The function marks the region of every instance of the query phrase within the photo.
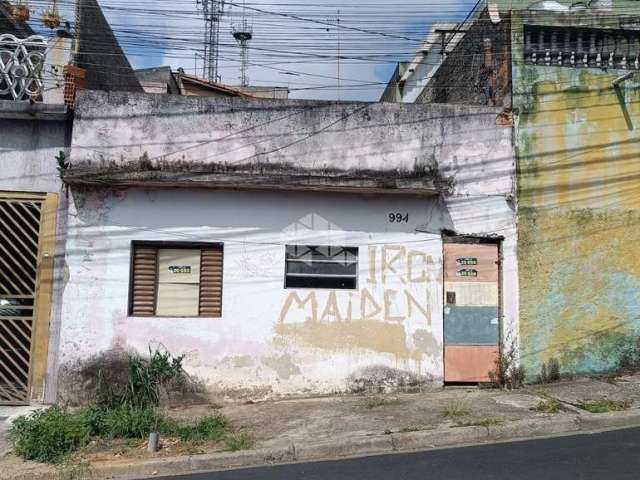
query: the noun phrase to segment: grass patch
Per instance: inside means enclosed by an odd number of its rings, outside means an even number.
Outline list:
[[[544,400],[540,401],[537,406],[531,408],[532,411],[543,413],[555,414],[560,412],[564,410],[562,403],[558,400],[553,398],[551,398]]]
[[[105,409],[97,407],[91,407],[79,413],[92,436],[112,438],[145,438],[153,431],[167,432],[175,428],[172,422],[159,413],[155,409],[147,408],[125,408]]]
[[[579,404],[578,403],[578,407],[588,412],[597,414],[600,413],[605,413],[615,411],[623,411],[629,409],[631,406],[632,402],[627,401],[605,400],[598,400],[586,401]]]
[[[59,407],[53,407],[48,409],[36,411],[28,415],[17,418],[9,431],[9,438],[13,445],[15,453],[23,459],[46,463],[61,463],[69,455],[86,445],[90,439],[90,430],[84,422],[82,417],[74,415]]]
[[[463,402],[454,402],[449,404],[443,409],[441,413],[442,417],[450,419],[456,419],[460,417],[466,416],[470,414],[469,410]]]
[[[406,427],[404,427],[398,431],[400,432],[398,433],[408,433],[417,432],[422,430],[422,428],[417,426],[410,426]]]
[[[397,405],[401,402],[397,399],[387,399],[383,397],[375,396],[367,398],[366,404],[367,408],[372,409],[387,406]]]
[[[151,408],[126,408],[104,409],[95,406],[73,413],[59,407],[37,411],[29,415],[16,419],[10,431],[10,439],[13,444],[15,453],[24,459],[47,463],[61,463],[95,439],[114,439],[145,440],[152,431],[160,432],[161,436],[176,438],[187,444],[195,444],[205,442],[223,442],[227,451],[235,451],[252,448],[255,444],[254,439],[246,432],[235,432],[231,423],[225,416],[219,413],[204,417],[191,424],[183,425]]]
[[[255,443],[254,439],[251,435],[246,432],[241,432],[229,435],[225,438],[226,450],[233,452],[237,451],[250,449],[254,447]]]
[[[178,427],[176,432],[178,437],[183,441],[190,442],[219,441],[224,439],[230,434],[231,428],[229,420],[220,413],[215,415],[206,417],[199,419],[194,425]]]

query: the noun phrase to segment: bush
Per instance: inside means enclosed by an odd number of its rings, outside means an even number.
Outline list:
[[[29,415],[17,418],[9,431],[9,439],[13,444],[15,453],[23,459],[49,463],[59,463],[67,456],[87,444],[90,438],[90,432],[81,416],[71,414],[59,407],[53,407],[48,409],[36,411]]]
[[[92,436],[102,436],[112,438],[144,438],[154,431],[162,431],[173,430],[172,422],[164,418],[161,414],[150,408],[142,409],[134,409],[126,407],[114,409],[105,409],[97,407],[91,407],[82,413],[83,420]]]
[[[109,374],[102,368],[98,368],[97,401],[99,406],[109,409],[117,409],[123,407],[142,410],[159,405],[163,389],[169,384],[183,382],[185,375],[182,365],[185,356],[174,357],[164,349],[157,348],[153,351],[150,347],[148,359],[137,355],[129,355],[127,378],[124,382],[114,383],[109,380]]]
[[[552,357],[547,363],[543,363],[541,368],[541,372],[538,378],[538,383],[545,384],[557,382],[561,379],[560,364],[558,360]]]
[[[511,390],[521,388],[524,384],[526,377],[524,366],[518,364],[516,348],[513,343],[506,352],[501,352],[495,362],[495,370],[489,373],[490,380],[496,388],[501,388]]]

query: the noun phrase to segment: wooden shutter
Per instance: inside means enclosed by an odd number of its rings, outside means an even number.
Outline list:
[[[157,284],[157,248],[153,247],[134,246],[131,297],[131,306],[130,308],[132,316],[153,316],[155,312]]]
[[[222,293],[223,271],[223,249],[221,245],[215,247],[203,249],[201,254],[200,305],[200,317],[222,317]]]

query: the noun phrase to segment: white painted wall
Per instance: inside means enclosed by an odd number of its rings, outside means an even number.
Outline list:
[[[66,126],[64,121],[6,119],[0,118],[0,190],[8,191],[39,192],[59,192],[62,184],[60,177],[56,169],[57,164],[55,158],[60,151],[66,151],[68,146],[66,139]]]
[[[67,252],[68,281],[64,288],[59,360],[63,366],[119,346],[145,352],[150,344],[160,343],[176,354],[187,353],[187,370],[205,380],[211,391],[259,398],[275,394],[324,393],[347,390],[349,376],[366,367],[381,365],[418,375],[438,384],[443,376],[442,347],[442,244],[440,234],[416,232],[425,225],[437,232],[448,226],[450,217],[459,228],[474,219],[479,221],[478,209],[471,215],[467,201],[443,206],[439,199],[338,195],[131,189],[127,191],[96,190],[83,193],[75,192],[70,200]],[[224,242],[223,317],[219,319],[133,318],[127,316],[131,245],[131,240]],[[285,244],[353,245],[360,248],[358,289],[354,291],[290,290],[284,288]],[[289,310],[284,308],[293,293],[303,299],[312,293],[317,301],[317,323],[312,324],[310,305],[301,308],[294,302]],[[392,212],[409,213],[409,224],[390,223],[387,215]],[[339,312],[326,308],[334,294]],[[487,215],[497,208],[489,202],[485,205]],[[496,215],[507,221],[510,213],[497,211]],[[407,293],[416,301],[409,306]]]
[[[383,365],[440,380],[442,376],[441,236],[414,232],[428,217],[430,202],[425,199],[286,194],[132,190],[112,194],[106,190],[85,194],[74,193],[69,219],[67,262],[69,280],[64,291],[60,352],[60,360],[64,364],[119,346],[145,351],[150,343],[160,343],[176,354],[187,353],[187,370],[205,380],[212,389],[266,391],[272,388],[274,393],[325,392],[346,390],[348,376],[364,366]],[[127,312],[131,240],[220,241],[224,243],[223,319],[129,318]],[[358,291],[288,290],[284,288],[285,244],[357,245],[360,249]],[[312,311],[294,306],[287,312],[282,309],[291,293],[316,295],[318,307],[318,325],[311,330],[325,339],[316,342],[277,333],[279,323],[301,327]],[[339,331],[379,336],[379,347],[365,348],[366,340],[345,338]],[[329,297],[335,293],[340,316],[323,314]],[[391,224],[388,217],[389,212],[409,213],[409,224]],[[408,312],[406,291],[429,313],[426,317],[413,303]],[[362,320],[361,303],[368,292],[381,311],[369,300],[365,300],[366,325]],[[404,330],[401,345],[387,334]],[[433,339],[427,352],[420,352],[429,337]],[[410,279],[406,258],[410,257],[412,264]],[[382,269],[382,255],[391,266]],[[416,332],[423,346],[415,345]]]
[[[448,183],[446,198],[391,195],[383,197],[322,193],[307,194],[206,191],[193,189],[123,190],[116,194],[106,188],[71,187],[67,274],[61,317],[60,368],[65,368],[91,356],[120,346],[145,351],[150,343],[162,343],[174,353],[187,353],[187,369],[205,380],[211,390],[254,397],[295,393],[323,393],[347,390],[349,376],[367,367],[381,365],[439,383],[442,379],[442,229],[451,230],[460,235],[503,236],[504,328],[506,337],[517,333],[517,278],[515,214],[511,199],[515,167],[510,128],[496,127],[496,109],[444,105],[350,104],[295,102],[253,102],[85,92],[81,95],[74,127],[71,161],[89,172],[130,167],[135,171],[143,160],[164,169],[179,160],[183,166],[234,165],[258,155],[264,165],[278,163],[312,173],[318,167],[358,176],[364,168],[393,177],[397,171],[414,171],[419,178],[421,165],[437,169],[437,177]],[[128,318],[127,313],[130,248],[132,240],[223,241],[225,248],[223,319],[196,319]],[[358,291],[294,291],[302,300],[312,293],[318,305],[315,325],[305,320],[313,314],[296,308],[282,312],[293,291],[284,289],[285,247],[287,243],[358,246],[361,254]],[[389,224],[388,213],[410,213],[408,224]],[[361,309],[362,298],[367,299],[364,314]],[[407,298],[415,299],[409,312]]]

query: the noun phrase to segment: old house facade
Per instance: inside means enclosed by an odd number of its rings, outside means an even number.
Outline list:
[[[614,15],[609,12],[566,12],[552,16],[545,12],[524,12],[515,14],[512,31],[513,57],[513,102],[519,113],[516,141],[519,161],[519,254],[521,281],[527,288],[521,290],[521,332],[523,361],[533,372],[551,358],[558,358],[566,370],[581,373],[604,372],[622,367],[637,353],[640,330],[640,312],[637,299],[640,280],[636,269],[639,244],[637,224],[640,205],[638,197],[640,101],[640,26],[636,16]]]
[[[637,20],[639,6],[633,1],[593,2],[497,2],[489,2],[473,22],[464,26],[466,34],[453,52],[449,53],[417,101],[503,106],[502,123],[513,124],[518,170],[518,255],[520,287],[520,360],[533,379],[545,363],[557,358],[565,372],[586,373],[605,372],[624,367],[638,355],[638,320],[636,258],[638,241],[635,225],[637,208],[638,92],[640,77],[640,32]]]
[[[514,164],[510,129],[496,126],[497,109],[476,107],[281,101],[82,92],[76,104],[70,167],[62,176],[69,190],[68,235],[58,357],[62,380],[96,354],[127,349],[146,351],[150,344],[160,344],[176,354],[185,353],[187,370],[204,381],[212,393],[255,398],[277,395],[346,391],[375,386],[442,385],[442,381],[476,381],[487,378],[501,339],[517,331],[517,272],[513,194]],[[65,396],[69,387],[60,382],[59,391]],[[480,328],[465,328],[472,318]],[[445,336],[445,318],[451,327]]]
[[[71,140],[73,96],[77,87],[112,89],[136,89],[135,76],[121,49],[109,56],[94,56],[97,42],[104,46],[108,40],[117,43],[96,2],[92,0],[84,0],[79,3],[78,13],[83,17],[85,28],[73,35],[66,27],[52,30],[48,35],[37,35],[28,23],[17,18],[10,3],[0,1],[0,404],[21,404],[55,400],[55,383],[51,380],[56,370],[64,267],[67,208],[67,200],[58,169],[67,164]],[[87,68],[96,73],[87,76]]]

